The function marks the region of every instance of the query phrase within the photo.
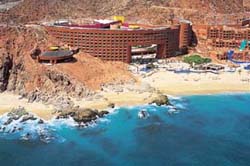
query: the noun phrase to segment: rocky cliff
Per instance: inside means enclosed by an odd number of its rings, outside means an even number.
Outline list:
[[[7,88],[9,78],[11,69],[12,69],[12,59],[10,55],[9,54],[7,55],[3,54],[1,57],[0,62],[0,92],[2,92],[6,90]]]
[[[75,60],[72,62],[60,64],[52,66],[44,64],[41,64],[31,58],[30,53],[39,46],[40,50],[46,50],[49,45],[60,44],[59,42],[47,35],[43,29],[39,27],[20,27],[10,28],[4,39],[0,40],[0,92],[7,91],[13,92],[21,95],[21,96],[29,98],[29,102],[37,101],[41,101],[45,103],[52,102],[55,100],[61,100],[59,96],[79,98],[87,97],[95,94],[96,90],[101,89],[105,84],[114,83],[120,84],[128,82],[135,81],[133,77],[127,70],[127,65],[119,62],[105,62],[86,54],[80,52],[79,54],[75,55]]]

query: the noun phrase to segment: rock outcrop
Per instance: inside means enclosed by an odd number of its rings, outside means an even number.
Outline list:
[[[0,58],[0,92],[2,92],[6,90],[8,85],[10,74],[10,72],[12,68],[12,59],[10,55],[8,54],[2,54],[2,56]]]
[[[156,104],[158,106],[167,105],[171,105],[171,104],[167,96],[165,95],[160,94],[158,97],[153,100],[150,104]]]
[[[57,118],[59,119],[63,119],[71,117],[77,122],[80,124],[85,123],[87,123],[95,120],[99,117],[103,117],[105,115],[109,113],[110,112],[105,111],[101,111],[89,109],[72,109],[74,110],[69,110],[61,111]]]
[[[81,52],[75,56],[75,62],[58,64],[51,66],[38,63],[35,59],[37,55],[41,53],[41,51],[45,50],[51,45],[56,45],[61,44],[52,37],[47,35],[43,28],[39,27],[29,27],[19,26],[15,28],[9,28],[5,38],[0,41],[0,92],[8,91],[19,95],[23,98],[27,98],[30,103],[35,102],[42,102],[45,104],[51,104],[56,106],[58,110],[65,109],[73,109],[72,101],[67,100],[70,98],[75,98],[81,100],[82,98],[94,96],[96,90],[100,89],[101,85],[112,82],[114,84],[119,84],[134,79],[129,71],[127,71],[127,65],[117,62],[105,62],[101,60],[85,54]]]
[[[12,123],[13,121],[20,120],[21,124],[23,122],[29,121],[27,120],[31,120],[33,121],[38,119],[33,115],[29,113],[24,109],[26,108],[20,107],[16,108],[15,108],[10,111],[7,115],[7,120],[2,124],[5,126],[6,126]],[[43,121],[40,118],[39,122]]]

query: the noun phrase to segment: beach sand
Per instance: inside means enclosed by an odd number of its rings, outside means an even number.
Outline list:
[[[153,74],[149,76],[139,78],[140,82],[145,84],[149,84],[157,90],[162,93],[170,95],[180,96],[185,95],[202,94],[206,94],[234,92],[250,92],[250,74],[246,72],[238,73],[224,73],[216,75],[211,73],[207,74],[194,74],[196,73],[188,74],[176,74],[172,72],[164,71],[158,71]],[[124,106],[133,106],[137,105],[146,104],[150,102],[157,96],[157,92],[152,93],[146,92],[141,93],[133,92],[124,92],[120,93],[108,92],[99,92],[104,98],[89,100],[83,99],[79,101],[73,99],[76,105],[78,105],[83,108],[88,108],[102,110],[107,109],[109,104],[112,103],[119,107]],[[45,120],[48,120],[54,117],[53,112],[53,106],[48,106],[41,103],[28,103],[26,99],[19,100],[18,98],[19,96],[8,93],[0,93],[0,115],[10,111],[13,108],[20,106],[25,107],[27,111],[28,111],[36,115]]]
[[[128,92],[126,93],[103,93],[101,94],[105,97],[100,99],[97,100],[97,99],[90,101],[84,99],[79,101],[74,99],[73,100],[76,106],[77,105],[78,105],[82,108],[89,108],[94,109],[103,110],[107,109],[109,104],[111,103],[115,103],[115,106],[121,107],[122,106],[131,106],[149,103],[154,98],[158,95],[152,94],[147,92],[139,94],[140,93],[132,92]],[[8,93],[1,93],[0,96],[0,115],[4,115],[2,114],[9,112],[12,108],[16,108],[20,106],[25,108],[27,111],[32,113],[45,120],[49,120],[53,118],[56,114],[53,114],[53,106],[48,106],[41,103],[28,103],[27,99],[24,99],[20,100],[18,95],[16,95]]]
[[[146,82],[158,90],[164,93],[171,95],[181,95],[204,94],[222,93],[233,92],[250,92],[250,74],[246,72],[243,72],[240,74],[236,72],[234,73],[223,73],[219,74],[205,73],[199,74],[195,73],[189,74],[177,74],[172,72],[164,71],[163,72],[159,71],[146,78],[141,78],[142,81]]]
[[[133,106],[137,105],[146,104],[150,102],[155,98],[157,97],[157,94],[155,93],[143,92],[145,93],[128,92],[124,92],[122,93],[100,93],[105,97],[103,98],[98,100],[88,101],[84,100],[80,101],[75,101],[76,104],[80,106],[84,106],[86,108],[99,109],[97,110],[107,109],[109,104],[112,103],[119,107],[126,106]]]
[[[0,115],[1,115],[10,111],[11,109],[19,107],[19,106],[24,107],[27,111],[32,113],[36,115],[44,120],[48,120],[52,118],[54,116],[53,113],[53,108],[52,106],[48,106],[41,103],[35,103],[37,102],[32,103],[28,103],[27,99],[24,99],[20,100],[18,95],[13,94],[4,92],[6,93],[0,93]]]

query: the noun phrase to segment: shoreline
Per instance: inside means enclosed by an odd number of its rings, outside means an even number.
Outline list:
[[[14,108],[23,107],[29,112],[35,115],[44,120],[50,120],[53,116],[54,118],[53,110],[53,106],[51,105],[47,105],[40,103],[35,102],[33,103],[28,103],[28,100],[26,99],[19,99],[20,96],[18,95],[7,92],[3,92],[5,93],[0,93],[0,116],[11,111]]]
[[[96,93],[102,97],[89,99],[85,98],[80,100],[72,99],[75,105],[77,105],[81,108],[86,108],[95,109],[99,111],[106,110],[110,109],[110,104],[114,104],[116,107],[120,107],[135,106],[140,105],[147,104],[151,102],[161,94],[169,96],[175,96],[179,97],[183,96],[202,95],[228,94],[243,93],[250,93],[250,73],[245,72],[240,75],[237,73],[221,73],[217,75],[213,74],[177,74],[172,72],[164,71],[158,71],[146,76],[140,75],[138,76],[140,83],[139,87],[141,88],[140,91],[132,90],[125,90],[131,88],[131,85],[123,85],[124,90],[121,92],[106,91],[101,91]],[[29,112],[45,120],[53,119],[56,115],[54,106],[36,102],[32,103],[28,103],[28,99],[19,99],[19,96],[8,92],[3,92],[5,93],[0,93],[0,115],[8,112],[12,109],[20,106],[25,108]],[[249,81],[245,81],[246,78]],[[151,88],[154,90],[149,90]]]
[[[12,106],[10,105],[7,107],[2,105],[1,101],[0,104],[0,116],[1,116],[9,112],[14,108],[16,108],[20,106],[23,107],[29,112],[46,121],[55,118],[56,114],[54,114],[54,110],[53,106],[48,106],[44,105],[43,107],[40,106],[44,104],[38,103],[28,103],[28,105],[26,100],[25,102],[25,98],[19,101],[25,103],[21,105]],[[166,95],[171,98],[172,97],[193,96],[214,95],[224,95],[245,94],[250,94],[250,91],[225,91],[221,90],[219,91],[207,91],[200,91],[196,93],[167,93]],[[131,99],[125,100],[124,101],[124,94],[121,93],[116,96],[123,96],[123,97],[119,98],[115,100],[111,100],[115,105],[117,107],[127,107],[143,105],[148,104],[150,100],[151,99],[147,100],[141,98],[137,98],[137,100],[135,101],[131,101]],[[87,108],[102,110],[109,110],[108,104],[111,102],[103,101],[98,101],[94,100],[92,101],[86,101],[76,102],[76,104],[84,104],[86,109]],[[10,97],[17,98],[20,96],[13,94],[7,93],[3,93],[1,94],[0,95],[0,100],[2,100],[2,96],[3,97],[7,95]],[[133,96],[133,93],[129,94]],[[144,94],[139,94],[142,95],[146,95]],[[134,98],[139,97],[137,96]],[[8,104],[7,102],[6,105]]]
[[[164,91],[164,94],[167,94],[169,96],[175,96],[179,97],[184,96],[195,96],[212,95],[225,95],[229,94],[227,95],[234,94],[250,94],[250,91],[246,90],[229,90],[231,91],[223,90],[199,90],[201,91],[191,92],[192,91],[188,92],[187,91],[185,92],[178,92],[178,93],[176,92]]]

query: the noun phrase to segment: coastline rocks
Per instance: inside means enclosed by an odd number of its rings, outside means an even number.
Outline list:
[[[25,122],[29,120],[32,120],[33,121],[38,119],[33,115],[28,113],[25,109],[26,108],[20,107],[18,108],[12,109],[11,112],[10,111],[7,115],[8,119],[2,124],[6,126],[10,124],[14,121],[21,119],[20,122],[21,123]]]
[[[41,119],[39,119],[38,124],[44,124],[44,121]]]
[[[80,124],[83,123],[87,123],[95,120],[99,117],[102,117],[110,112],[106,111],[101,111],[89,109],[75,109],[77,110],[65,111],[61,111],[59,115],[58,114],[57,119],[63,119],[71,117],[75,120],[73,121],[75,121]]]
[[[99,117],[103,117],[108,114],[110,113],[107,111],[100,111],[98,114]]]
[[[85,123],[90,122],[97,119],[99,114],[98,115],[98,111],[97,110],[85,109],[79,109],[79,110],[75,112],[75,113],[72,117],[76,122],[81,123]]]
[[[160,95],[150,103],[148,104],[156,104],[158,106],[167,105],[171,105],[171,104],[167,96],[165,95]]]
[[[14,120],[10,118],[10,120],[9,118],[6,122],[5,121],[3,125],[7,126],[8,125],[12,123],[13,121]]]
[[[110,103],[109,102],[108,107],[113,109],[114,107],[115,109],[115,104],[114,103]]]
[[[28,114],[30,115],[27,115],[23,116],[22,120],[20,121],[21,123],[29,120],[36,120],[37,118],[32,115]]]
[[[17,120],[21,118],[23,116],[28,116],[29,114],[25,109],[24,107],[18,107],[20,108],[12,109],[11,112],[10,112],[6,115],[10,118],[9,119],[13,120]]]

